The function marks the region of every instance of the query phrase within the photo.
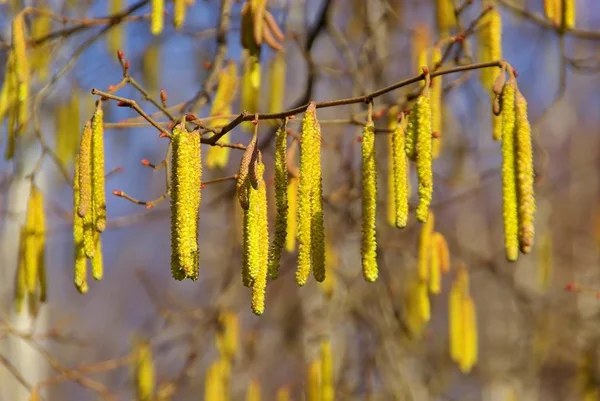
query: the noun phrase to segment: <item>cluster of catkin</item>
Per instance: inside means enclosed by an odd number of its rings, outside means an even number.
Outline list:
[[[503,213],[506,257],[510,261],[517,261],[519,250],[523,253],[530,252],[534,239],[534,215],[535,211],[533,158],[531,132],[527,111],[527,101],[519,90],[512,69],[508,68],[509,80],[505,82],[505,67],[495,82],[493,90],[496,97],[494,101],[494,114],[501,116],[502,163]]]
[[[417,278],[411,284],[407,292],[407,315],[408,326],[411,332],[415,336],[420,336],[424,328],[429,321],[431,316],[431,308],[429,294],[437,295],[441,292],[442,282],[442,275],[448,273],[450,269],[450,256],[446,240],[442,234],[434,231],[435,221],[435,216],[431,211],[428,221],[422,226],[419,238],[418,249],[417,272]]]
[[[4,83],[0,92],[0,126],[6,117],[8,118],[7,127],[7,134],[8,142],[5,155],[6,159],[11,159],[14,155],[16,143],[16,137],[22,133],[28,120],[29,99],[30,85],[30,60],[27,54],[27,45],[25,15],[23,11],[15,16],[12,22],[12,41],[6,64]]]
[[[160,35],[164,28],[165,0],[151,0],[151,33],[154,35]],[[183,25],[186,15],[187,7],[193,4],[196,0],[173,0],[173,24],[176,29],[180,29]],[[112,1],[118,2],[118,0],[114,0]]]
[[[219,313],[216,337],[216,343],[219,354],[219,358],[210,365],[205,374],[205,401],[224,401],[230,399],[229,388],[231,368],[238,350],[239,344],[239,320],[237,315],[230,311],[224,310]]]
[[[563,30],[575,28],[576,16],[576,0],[544,0],[544,11],[546,18],[556,26],[561,28]]]
[[[475,306],[470,294],[469,287],[469,275],[467,269],[463,266],[459,266],[455,280],[452,285],[449,298],[449,332],[450,354],[453,361],[457,363],[460,369],[464,373],[468,373],[477,362],[478,352],[478,341],[477,320]]]
[[[43,194],[32,181],[27,208],[26,219],[25,224],[21,227],[19,240],[18,263],[15,284],[15,308],[18,313],[22,312],[24,300],[28,299],[30,313],[34,314],[39,302],[46,302],[46,277],[45,254],[46,230]]]
[[[106,228],[105,170],[104,163],[105,156],[104,147],[102,100],[98,100],[93,117],[84,126],[80,141],[79,152],[75,161],[75,171],[73,185],[74,207],[73,214],[74,252],[74,282],[77,289],[82,293],[86,293],[88,289],[87,276],[87,259],[91,260],[93,279],[100,280],[103,275],[103,263],[101,239],[100,235]]]

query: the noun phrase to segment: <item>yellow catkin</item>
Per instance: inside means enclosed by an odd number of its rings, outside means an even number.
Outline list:
[[[557,25],[561,24],[560,23],[562,11],[561,13],[561,5],[563,0],[544,0],[544,12],[547,19]]]
[[[459,367],[463,373],[469,373],[477,361],[478,347],[478,337],[476,315],[475,307],[472,298],[467,293],[462,300],[463,335],[463,353]]]
[[[199,210],[201,199],[201,179],[202,171],[201,158],[200,135],[198,131],[188,132],[182,124],[177,124],[173,130],[172,139],[171,192],[171,243],[172,249],[171,264],[172,276],[179,281],[187,278],[198,280],[198,260],[199,256],[198,243],[198,226]]]
[[[240,161],[240,166],[238,171],[238,175],[236,183],[236,189],[238,200],[242,209],[247,210],[249,206],[248,192],[249,184],[249,175],[250,165],[253,160],[256,160],[258,130],[257,125],[254,129],[254,134],[249,144],[247,145]]]
[[[422,305],[421,301],[423,288],[421,280],[416,277],[409,281],[406,291],[405,298],[405,308],[406,324],[412,337],[419,338],[422,334],[425,326],[427,322],[423,320],[421,311]],[[427,291],[426,285],[424,290]]]
[[[16,80],[14,76],[14,52],[9,51],[7,57],[5,69],[5,74],[4,79],[0,93],[0,122],[2,122],[6,116],[9,110],[14,102],[14,97],[16,90]]]
[[[136,401],[151,401],[153,398],[155,387],[155,372],[151,346],[147,343],[142,343],[137,346],[137,350],[135,369],[136,393]]]
[[[416,122],[416,144],[415,148],[418,183],[418,187],[419,201],[416,212],[417,221],[423,222],[427,221],[429,213],[429,207],[431,203],[433,190],[432,148],[431,115],[431,106],[429,98],[429,91],[425,90],[423,94],[419,97],[413,110],[414,115],[410,114]]]
[[[276,401],[291,401],[291,397],[290,390],[287,386],[279,388],[276,394]]]
[[[275,279],[278,277],[281,254],[285,245],[288,214],[287,185],[288,180],[287,161],[287,133],[286,124],[282,124],[276,133],[275,156],[275,188],[276,210],[275,231],[269,252],[269,274],[270,278]]]
[[[27,54],[26,34],[25,23],[25,15],[19,12],[14,18],[12,24],[12,49],[14,53],[14,64],[17,82],[17,134],[22,132],[28,119],[28,112],[30,84],[30,69]]]
[[[387,146],[388,153],[387,156],[387,194],[386,192],[387,200],[387,221],[390,226],[395,226],[396,222],[396,211],[395,188],[394,155],[394,134],[399,124],[397,115],[398,111],[398,106],[394,106],[389,109],[388,120],[388,124],[387,128],[393,133],[388,135]]]
[[[27,286],[29,294],[34,294],[38,283],[38,269],[42,268],[45,258],[45,230],[43,206],[43,196],[40,190],[32,183],[28,202],[25,229],[26,232],[24,254],[25,264],[25,274]]]
[[[335,398],[335,387],[333,367],[333,363],[332,348],[331,344],[328,340],[324,340],[321,345],[321,354],[320,358],[321,362],[321,401],[333,401]]]
[[[70,103],[59,105],[56,113],[55,126],[56,148],[56,154],[62,164],[67,165],[72,162],[77,152],[79,141],[80,119],[80,109],[79,105],[80,93],[75,87],[71,93],[72,95]]]
[[[492,113],[492,136],[493,140],[498,141],[502,139],[502,122],[503,118],[502,115],[496,116],[496,115]],[[492,96],[492,103],[494,100],[495,94],[492,93],[491,98]]]
[[[548,230],[543,234],[540,245],[538,249],[538,259],[537,263],[538,275],[538,284],[541,290],[547,290],[551,282],[553,271],[553,249],[551,232]]]
[[[441,291],[441,266],[440,253],[435,241],[435,235],[439,233],[433,233],[431,240],[430,258],[429,277],[429,291],[433,294],[439,294]]]
[[[27,292],[26,271],[25,250],[26,232],[25,227],[21,227],[19,240],[17,272],[15,278],[14,298],[15,310],[17,313],[21,313]]]
[[[427,63],[423,64],[423,55],[426,55],[426,50],[430,45],[432,41],[431,36],[430,30],[428,25],[424,23],[417,23],[414,29],[414,38],[412,42],[412,60],[414,61],[415,71],[417,73],[421,73],[422,66],[427,65]]]
[[[298,194],[299,178],[293,176],[288,179],[287,189],[288,211],[286,235],[286,251],[293,252],[296,246],[297,226],[298,200]]]
[[[432,244],[439,256],[440,269],[443,274],[448,273],[450,269],[450,256],[448,246],[446,241],[443,235],[436,231],[433,235]]]
[[[73,183],[74,183],[73,198],[74,209],[73,212],[73,228],[74,250],[74,284],[80,293],[86,293],[88,290],[87,277],[87,260],[84,251],[84,234],[83,219],[79,216],[77,212],[80,200],[79,173],[80,165],[78,156],[75,162],[75,173]]]
[[[102,103],[99,101],[92,119],[92,199],[94,205],[95,215],[94,227],[99,232],[105,231],[106,226],[106,209],[105,186],[105,158],[104,149],[103,116]]]
[[[427,281],[429,278],[429,270],[431,263],[431,252],[432,252],[435,218],[434,213],[430,212],[429,219],[422,225],[419,238],[418,253],[418,274],[420,280]]]
[[[109,56],[112,60],[116,60],[117,50],[125,50],[123,41],[124,35],[124,23],[118,23],[111,27],[107,34],[106,40]],[[123,7],[123,0],[110,0],[108,10],[111,15],[117,14],[122,11]]]
[[[517,186],[518,212],[519,222],[519,242],[520,250],[524,253],[530,252],[534,241],[534,214],[536,208],[534,194],[534,174],[531,129],[527,114],[527,102],[520,92],[516,95],[515,114],[515,155]]]
[[[443,86],[442,75],[432,78],[430,99],[431,105],[432,133],[433,137],[432,150],[432,156],[434,159],[438,157],[441,151],[442,137],[442,124]],[[439,46],[435,46],[432,50],[432,60],[430,66],[430,70],[434,70],[437,64],[441,62],[442,58],[441,50]]]
[[[362,231],[361,252],[363,276],[368,282],[374,282],[378,277],[377,252],[376,227],[377,189],[377,176],[375,146],[375,135],[373,122],[370,122],[364,127],[362,140]]]
[[[87,121],[83,129],[80,141],[78,158],[79,162],[79,185],[80,195],[79,206],[76,213],[81,217],[85,217],[88,213],[91,207],[92,197],[92,153],[91,149],[92,145],[92,136],[91,121]]]
[[[269,86],[270,90],[269,95],[268,113],[274,113],[281,112],[284,108],[284,100],[286,76],[286,55],[284,51],[280,51],[275,53],[275,54],[270,65],[269,80]]]
[[[487,62],[502,59],[502,22],[500,14],[498,10],[494,8],[485,15],[482,19],[482,26],[479,32],[478,40],[479,42],[479,57],[481,62]],[[483,68],[480,77],[483,85],[486,90],[491,90],[497,75],[497,70],[492,68]]]
[[[327,277],[323,282],[319,283],[319,287],[322,292],[327,299],[331,299],[334,293],[336,282],[336,270],[338,269],[339,259],[338,254],[332,243],[327,239],[325,249],[326,255]]]
[[[210,114],[211,117],[220,116],[226,116],[231,114],[232,103],[235,97],[238,83],[237,70],[236,64],[232,61],[229,61],[220,73],[217,89],[212,106]],[[209,148],[206,160],[206,164],[207,168],[226,168],[230,153],[230,148],[226,147],[213,146]],[[225,125],[230,122],[228,118],[214,119],[211,124],[216,127],[220,127]],[[224,136],[218,142],[222,144],[229,144],[229,136]]]
[[[305,117],[302,123],[302,135],[300,165],[300,179],[298,191],[298,211],[297,215],[298,231],[298,268],[296,274],[296,282],[301,286],[305,285],[312,268],[316,281],[323,281],[325,277],[325,254],[323,214],[322,184],[320,155],[321,151],[321,136],[320,127],[317,119],[315,103],[311,103],[305,113]]]
[[[161,64],[160,47],[158,43],[152,43],[147,46],[142,57],[142,73],[143,81],[147,87],[148,93],[156,93],[158,90],[160,82],[160,70]]]
[[[31,70],[36,72],[38,77],[42,82],[49,78],[51,54],[47,45],[40,45],[36,47],[31,58]],[[46,36],[51,32],[52,26],[52,19],[46,15],[35,15],[37,16],[33,19],[31,31],[32,40],[38,40]],[[49,7],[43,7],[42,11],[50,11]]]
[[[305,394],[306,396],[305,401],[321,401],[321,363],[319,359],[314,359],[310,364],[308,368],[307,378],[306,385]]]
[[[95,244],[95,253],[94,257],[91,262],[92,272],[92,277],[96,280],[101,280],[103,277],[103,262],[102,247],[102,243],[101,238],[99,233],[96,233]]]
[[[518,235],[519,227],[517,203],[517,192],[515,162],[515,85],[511,79],[504,87],[502,95],[502,114],[503,118],[502,123],[502,170],[503,204],[504,237],[506,256],[509,261],[516,261],[518,257],[519,247],[519,240]]]
[[[230,361],[234,359],[238,349],[239,339],[239,320],[238,315],[230,311],[225,311],[219,315],[219,329],[217,333],[217,346],[222,357]]]
[[[448,306],[449,310],[449,333],[450,355],[452,360],[456,362],[460,362],[463,354],[463,326],[464,328],[462,313],[462,300],[464,293],[468,287],[468,277],[464,269],[460,269],[455,280],[452,285],[449,296]]]
[[[249,180],[248,168],[253,158],[252,155],[254,153],[251,148],[256,145],[257,129],[255,126],[255,131],[253,139],[243,155],[238,180],[238,194],[244,194],[243,206],[244,211],[243,228],[243,256],[242,279],[244,286],[251,287],[258,274],[260,267],[260,238],[259,234],[260,230],[260,223],[259,219],[260,213],[260,205],[256,200],[257,198],[256,190],[250,185]],[[250,203],[253,196],[255,201]],[[254,165],[250,168],[254,169]],[[241,173],[243,169],[245,172]]]
[[[261,401],[262,396],[262,392],[260,384],[257,380],[251,380],[248,385],[245,401]]]
[[[227,399],[226,396],[227,392],[224,385],[224,367],[222,361],[214,361],[208,368],[206,372],[205,379],[205,394],[204,401],[219,401]]]
[[[181,27],[184,23],[186,15],[186,0],[173,0],[174,6],[173,23],[175,28],[177,29],[181,28]]]
[[[572,29],[575,27],[576,19],[576,0],[564,0],[564,25],[566,29]]]
[[[424,281],[420,281],[418,285],[418,310],[419,316],[422,322],[426,323],[430,321],[431,315],[431,309],[429,297],[428,284]]]
[[[456,26],[456,19],[455,14],[454,5],[452,0],[437,0],[437,7],[436,11],[437,15],[437,25],[440,37],[448,36],[450,30]]]
[[[163,31],[164,23],[164,0],[151,0],[151,33],[154,35],[159,35]]]
[[[47,294],[46,267],[45,253],[46,245],[46,221],[43,200],[43,196],[40,191],[37,198],[36,213],[35,219],[36,221],[36,237],[37,259],[37,267],[36,272],[39,290],[39,302],[46,302]]]
[[[250,188],[250,207],[249,212],[254,213],[255,231],[251,236],[254,240],[253,244],[256,248],[252,252],[249,268],[256,271],[252,286],[252,312],[257,315],[264,313],[265,303],[265,295],[268,271],[269,245],[268,218],[266,187],[263,177],[265,166],[259,161],[257,166],[259,183],[257,190]]]
[[[245,111],[252,113],[258,112],[261,77],[261,67],[259,57],[248,52],[248,50],[243,50],[242,55],[243,70],[241,90],[241,108]],[[251,127],[251,123],[247,122],[242,124],[242,128],[249,130]]]
[[[408,222],[409,200],[409,169],[408,158],[405,151],[406,141],[406,118],[401,123],[396,126],[392,135],[393,157],[393,170],[394,188],[395,210],[395,225],[399,228],[405,228]]]

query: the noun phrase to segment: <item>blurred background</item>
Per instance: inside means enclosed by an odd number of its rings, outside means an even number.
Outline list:
[[[28,57],[37,67],[31,77],[31,122],[19,139],[13,160],[0,160],[0,400],[28,400],[34,387],[47,400],[215,399],[249,400],[248,387],[260,385],[263,400],[275,400],[280,388],[287,388],[292,400],[327,400],[310,396],[312,364],[321,360],[323,343],[331,347],[335,400],[600,400],[599,250],[600,242],[599,178],[600,160],[600,4],[595,0],[576,0],[576,27],[565,30],[545,17],[543,0],[454,1],[459,25],[440,33],[436,1],[396,0],[269,0],[268,8],[285,35],[286,76],[283,108],[365,94],[418,74],[417,53],[446,37],[466,32],[466,39],[452,48],[442,68],[478,62],[478,20],[483,8],[491,2],[502,18],[502,56],[517,70],[519,88],[528,101],[536,171],[536,242],[531,253],[510,264],[504,257],[500,142],[493,141],[490,94],[475,71],[444,75],[442,149],[434,164],[434,229],[447,239],[452,268],[443,278],[441,293],[429,295],[431,320],[414,324],[413,284],[417,271],[420,224],[415,220],[416,174],[412,172],[411,216],[405,230],[388,224],[388,160],[387,109],[396,103],[405,108],[418,83],[376,98],[374,108],[385,114],[375,122],[379,183],[377,232],[380,275],[376,283],[366,283],[361,272],[360,137],[366,108],[359,104],[320,109],[328,277],[323,285],[311,280],[302,288],[295,283],[297,251],[283,252],[280,278],[268,283],[265,314],[259,318],[250,312],[250,291],[241,284],[241,215],[231,179],[204,188],[200,213],[200,280],[177,282],[170,275],[170,233],[168,200],[149,209],[110,194],[117,189],[144,201],[165,193],[165,174],[140,164],[141,158],[157,164],[164,158],[169,143],[131,109],[104,102],[106,171],[118,170],[107,178],[108,226],[103,238],[104,278],[82,295],[73,286],[72,188],[62,172],[71,177],[81,128],[94,111],[93,87],[104,91],[120,82],[123,72],[115,54],[121,48],[133,76],[156,101],[164,88],[174,115],[192,112],[199,118],[209,117],[219,66],[231,59],[242,73],[240,34],[241,0],[188,0],[186,20],[178,30],[173,27],[173,3],[165,2],[164,30],[157,36],[150,32],[151,1],[34,1],[0,0],[0,54],[2,77],[11,44],[11,20],[27,6],[46,13],[27,12]],[[36,168],[35,182],[45,195],[48,301],[32,314],[14,312],[14,297],[20,227],[24,222],[30,185],[27,175]],[[476,313],[479,357],[470,372],[462,372],[450,356],[448,295],[459,265],[467,269]],[[153,398],[141,398],[136,381],[141,344],[150,344],[156,384]],[[265,158],[271,227],[274,218],[273,171],[273,126],[261,123],[259,142]],[[237,351],[228,357],[228,379],[214,379],[215,366],[224,358],[219,339],[238,322]],[[262,46],[259,112],[268,110],[273,49]],[[204,168],[203,181],[236,174],[241,151],[232,149],[225,168]],[[158,110],[132,87],[126,85],[115,94],[136,101],[149,114]],[[226,380],[229,395],[208,397],[210,380]],[[231,142],[249,143],[250,134],[238,127],[229,134]],[[37,131],[56,155],[62,170],[51,156],[40,160],[42,149]],[[241,112],[239,87],[230,109]],[[288,126],[299,135],[301,115]],[[165,126],[169,119],[159,113],[152,115]],[[0,147],[3,153],[8,143],[3,132]]]

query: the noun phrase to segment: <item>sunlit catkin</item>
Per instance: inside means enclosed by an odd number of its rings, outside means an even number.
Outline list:
[[[560,25],[560,21],[562,16],[562,4],[563,0],[544,0],[544,12],[547,19],[552,22],[556,25]]]
[[[136,401],[149,401],[153,400],[155,387],[155,373],[151,345],[145,342],[138,345],[136,350],[137,354],[136,356],[135,371],[136,393]]]
[[[565,28],[569,29],[573,29],[575,27],[576,19],[576,0],[564,0],[563,3],[565,8],[564,11],[564,24]]]
[[[259,382],[256,380],[251,380],[248,385],[245,401],[261,401],[262,395],[261,387]]]
[[[252,54],[247,50],[242,50],[242,59],[243,67],[241,89],[241,96],[240,105],[243,110],[252,113],[258,112],[261,77],[261,67],[258,55]],[[251,127],[251,123],[242,123],[242,128],[249,130]]]
[[[394,133],[398,125],[398,106],[392,106],[388,112],[388,123],[387,128],[393,133],[387,136],[387,191],[386,195],[387,199],[387,221],[390,226],[395,226],[396,218],[395,186],[394,163]]]
[[[481,62],[487,62],[502,59],[502,22],[500,14],[498,10],[494,8],[488,12],[482,19],[482,26],[479,31],[478,42],[479,40],[479,57]],[[492,87],[497,74],[497,70],[492,68],[482,68],[480,78],[485,90],[490,90]]]
[[[249,260],[249,270],[254,272],[252,286],[252,298],[251,307],[253,314],[260,315],[264,312],[265,304],[265,295],[268,271],[269,255],[269,239],[266,186],[263,176],[265,167],[260,160],[257,165],[258,179],[258,189],[250,189],[250,207],[248,212],[253,214],[251,221],[254,223],[250,237],[253,242],[250,243],[256,248],[250,249]]]
[[[205,394],[204,401],[219,401],[227,399],[227,389],[225,388],[224,365],[223,361],[214,361],[208,368],[205,375]]]
[[[186,0],[173,0],[174,5],[173,18],[173,23],[175,28],[178,29],[182,26],[185,20],[186,14]]]
[[[239,339],[239,319],[236,313],[229,311],[225,311],[219,315],[219,327],[217,333],[217,346],[221,356],[230,361],[234,359],[238,349]]]
[[[29,294],[35,294],[36,289],[38,282],[39,269],[44,268],[45,258],[45,228],[43,202],[43,195],[39,189],[32,183],[27,207],[27,211],[25,227],[25,243],[24,247],[25,275],[27,287]]]
[[[276,135],[275,152],[275,188],[276,210],[275,231],[269,252],[269,274],[270,278],[275,279],[278,277],[281,254],[285,245],[288,214],[287,188],[288,184],[287,157],[287,132],[286,125],[284,122],[277,131]]]
[[[440,37],[448,36],[450,30],[456,26],[456,19],[454,6],[452,0],[437,0],[437,7],[436,11],[437,15],[437,24]]]
[[[172,276],[178,280],[189,278],[195,281],[198,277],[198,226],[199,208],[201,200],[201,179],[202,171],[201,158],[200,135],[198,131],[188,132],[180,122],[173,130],[172,138],[171,191],[171,264]]]
[[[286,241],[286,252],[293,252],[296,246],[298,205],[298,195],[299,177],[291,176],[288,181],[287,188],[288,212],[287,218]]]
[[[432,240],[432,247],[434,247],[439,256],[440,269],[443,274],[448,273],[450,269],[450,256],[448,247],[447,242],[442,234],[438,232],[434,232]]]
[[[91,262],[92,272],[92,277],[96,280],[101,280],[103,277],[103,266],[102,243],[100,233],[96,233],[95,244],[95,253],[94,257]]]
[[[436,232],[432,237],[432,241],[430,255],[429,280],[428,279],[429,287],[429,291],[433,294],[439,294],[441,291],[441,267],[440,254],[438,249],[435,245],[434,239]]]
[[[249,193],[248,191],[250,186],[249,182],[250,164],[256,158],[255,154],[256,152],[258,131],[257,127],[254,127],[254,134],[249,144],[247,145],[240,161],[240,166],[238,170],[238,175],[236,183],[236,191],[239,203],[243,210],[247,210],[249,207]]]
[[[95,229],[99,232],[105,231],[106,225],[106,210],[105,187],[105,158],[104,149],[103,118],[102,102],[98,101],[92,120],[92,195],[95,214],[95,219],[94,223]]]
[[[370,282],[374,282],[378,277],[377,254],[376,225],[377,191],[377,179],[374,126],[372,122],[368,122],[363,131],[361,152],[362,154],[362,232],[361,249],[362,267],[364,278]]]
[[[427,281],[429,278],[429,270],[431,262],[432,245],[434,232],[435,218],[434,214],[430,212],[428,220],[422,225],[419,238],[418,251],[418,274],[420,280]]]
[[[405,228],[408,222],[409,200],[409,169],[408,158],[405,151],[406,133],[406,118],[401,123],[397,124],[392,134],[393,160],[393,182],[395,213],[395,225],[399,228]]]
[[[517,192],[519,227],[519,242],[520,250],[524,253],[528,253],[531,249],[534,239],[534,217],[535,209],[533,155],[532,148],[531,129],[527,114],[527,102],[520,92],[516,94],[515,115],[515,136]]]
[[[14,64],[17,82],[17,133],[22,132],[27,121],[28,117],[28,113],[30,82],[30,69],[27,54],[26,32],[25,25],[25,15],[22,11],[14,17],[12,24],[12,50],[14,53]]]
[[[419,201],[416,212],[417,221],[423,222],[427,221],[429,213],[429,207],[431,203],[433,191],[432,144],[432,131],[431,106],[429,96],[429,92],[427,88],[417,100],[414,110],[415,116],[417,123],[416,136],[416,148],[415,146],[418,184]]]
[[[284,100],[286,76],[286,55],[284,51],[279,51],[274,55],[270,65],[269,82],[269,98],[268,113],[274,113],[281,112],[284,107]]]
[[[79,172],[80,168],[79,157],[77,157],[75,161],[75,171],[73,183],[73,203],[74,207],[73,212],[73,228],[74,250],[74,284],[80,293],[86,293],[88,290],[87,277],[87,260],[84,251],[84,233],[83,218],[79,216],[77,212],[80,200]]]
[[[517,202],[517,180],[515,168],[515,84],[511,79],[504,87],[502,95],[502,161],[503,210],[504,232],[504,236],[506,256],[509,261],[514,261],[518,259],[519,245],[519,224]]]
[[[462,300],[463,335],[463,354],[460,362],[459,367],[463,373],[469,373],[476,362],[478,355],[478,337],[476,315],[475,307],[472,299],[470,295],[466,294]]]
[[[449,328],[449,341],[450,355],[452,360],[458,363],[460,362],[463,354],[463,329],[464,325],[462,313],[462,300],[466,291],[468,291],[468,276],[466,270],[462,268],[458,270],[457,276],[453,283],[450,291],[448,304],[449,312],[448,316]]]
[[[40,80],[44,81],[48,78],[50,70],[51,53],[48,46],[40,45],[35,48],[34,53],[31,58],[31,64],[30,62],[31,71],[35,71]],[[51,32],[52,26],[52,18],[46,15],[37,15],[33,20],[31,27],[31,39],[38,40],[46,36]],[[42,11],[50,11],[49,7],[44,7]]]
[[[151,33],[154,35],[159,35],[163,31],[164,23],[164,0],[151,0]]]
[[[305,401],[321,401],[321,363],[319,359],[314,359],[310,364],[308,368],[306,383],[305,396]]]
[[[335,398],[335,386],[333,368],[333,364],[332,347],[330,341],[324,340],[321,345],[321,401],[333,401]]]

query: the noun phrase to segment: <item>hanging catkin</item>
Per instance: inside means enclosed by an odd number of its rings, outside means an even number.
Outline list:
[[[302,123],[302,135],[300,165],[300,178],[298,192],[298,212],[297,216],[298,230],[298,268],[296,274],[296,281],[301,287],[305,284],[312,267],[315,278],[319,281],[323,281],[325,277],[324,229],[323,222],[321,168],[320,158],[321,138],[320,127],[317,119],[315,102],[311,102],[305,113],[304,119]]]
[[[160,84],[161,68],[161,49],[159,43],[150,43],[146,48],[142,56],[142,73],[143,81],[146,86],[149,93],[156,93]]]
[[[439,260],[441,272],[445,274],[449,272],[450,268],[450,255],[447,243],[443,235],[439,232],[435,232],[432,241],[432,245],[436,250],[439,256]]]
[[[231,106],[237,91],[237,66],[233,61],[229,61],[219,74],[219,79],[216,93],[213,102],[210,115],[212,117],[231,114]],[[206,164],[207,168],[225,168],[229,159],[230,147],[210,146],[206,159]],[[216,127],[226,125],[230,120],[226,118],[213,120],[212,125]],[[224,136],[218,141],[226,145],[229,141],[229,136]]]
[[[276,396],[276,401],[291,401],[290,389],[287,387],[282,387],[278,389]]]
[[[180,29],[183,24],[185,20],[186,14],[186,0],[173,0],[174,6],[173,22],[175,29]]]
[[[178,280],[189,278],[195,281],[198,277],[198,260],[199,256],[198,243],[198,226],[199,210],[201,199],[201,179],[202,173],[200,135],[198,131],[188,132],[182,122],[173,128],[172,139],[171,204],[171,266],[172,276]]]
[[[276,133],[275,156],[275,188],[276,210],[275,231],[269,253],[269,274],[270,278],[275,279],[278,277],[281,254],[285,245],[288,214],[287,185],[288,180],[287,161],[287,134],[286,121],[279,128]]]
[[[143,342],[136,346],[135,372],[136,392],[136,401],[150,401],[154,399],[155,379],[155,373],[152,353],[152,349],[149,343]]]
[[[249,384],[248,385],[246,396],[246,401],[261,401],[262,390],[261,389],[260,383],[256,380],[251,380]]]
[[[151,33],[154,35],[159,35],[163,31],[164,21],[164,0],[151,0]]]
[[[18,254],[18,261],[17,270],[15,278],[14,291],[14,298],[15,310],[17,313],[21,313],[27,292],[26,271],[25,251],[26,231],[23,225],[20,230]]]
[[[229,361],[233,360],[238,350],[239,336],[239,322],[238,315],[230,311],[225,311],[219,314],[219,324],[217,332],[217,347],[221,356]]]
[[[435,218],[434,214],[430,211],[428,220],[422,225],[419,238],[418,253],[418,275],[420,280],[427,281],[429,278],[429,270],[431,261],[432,245],[433,240],[432,240],[434,232]]]
[[[502,58],[502,22],[500,14],[498,10],[493,8],[481,19],[482,26],[479,30],[479,34],[478,38],[479,44],[479,61],[484,62],[499,60]],[[491,90],[497,75],[497,70],[490,68],[482,68],[480,78],[485,90]]]
[[[259,56],[245,49],[242,52],[243,75],[242,76],[240,107],[245,111],[252,113],[258,112],[261,77],[261,68]],[[249,130],[252,127],[250,122],[241,123],[243,129]]]
[[[429,207],[432,199],[433,187],[432,153],[431,108],[428,87],[423,92],[419,97],[413,110],[414,114],[410,113],[416,126],[416,143],[415,150],[418,184],[419,203],[417,207],[416,214],[417,220],[421,222],[427,221],[429,212]]]
[[[403,118],[401,122],[396,126],[392,135],[393,157],[393,172],[395,208],[395,225],[399,228],[405,228],[408,222],[409,200],[409,169],[408,158],[405,151],[406,141],[406,118]]]
[[[242,209],[247,210],[249,206],[248,192],[250,167],[252,161],[256,160],[257,144],[258,127],[255,125],[253,137],[250,142],[246,147],[241,159],[236,184],[236,189],[238,200]]]
[[[544,10],[546,18],[557,26],[559,27],[562,16],[562,0],[544,0]]]
[[[362,237],[361,246],[362,266],[364,278],[370,282],[374,282],[378,277],[377,254],[376,227],[377,187],[377,180],[374,125],[369,121],[363,130],[361,154],[362,152]]]
[[[123,37],[124,23],[118,23],[113,25],[107,33],[106,42],[109,55],[113,61],[118,50],[125,50],[123,42]],[[111,15],[114,15],[122,11],[123,7],[123,0],[110,0],[108,10]]]
[[[217,401],[226,400],[226,390],[224,384],[224,367],[222,361],[214,361],[208,368],[205,375],[205,394],[204,401]]]
[[[515,116],[515,154],[517,186],[518,211],[519,225],[519,242],[520,250],[524,253],[528,253],[531,249],[534,239],[534,215],[535,211],[534,186],[533,155],[532,151],[531,128],[528,120],[527,111],[527,102],[520,92],[516,93]]]
[[[28,202],[25,229],[24,255],[25,267],[25,277],[28,291],[31,296],[35,295],[36,289],[39,283],[38,278],[41,270],[45,269],[45,222],[43,204],[43,195],[39,189],[32,183]]]
[[[36,72],[40,81],[44,81],[48,79],[51,65],[51,56],[52,54],[48,46],[42,45],[37,46],[31,58],[31,70]],[[33,19],[31,31],[31,39],[38,40],[50,34],[52,27],[52,19],[46,15],[38,15]],[[47,7],[42,7],[41,11],[48,12],[52,11]]]
[[[74,250],[74,284],[80,293],[86,293],[88,290],[87,277],[87,260],[84,251],[84,233],[83,218],[79,216],[77,211],[80,203],[80,186],[79,175],[80,167],[79,156],[77,156],[75,162],[75,171],[73,183],[73,228]]]
[[[449,306],[449,328],[450,356],[456,362],[463,373],[468,373],[477,361],[478,340],[476,314],[474,304],[469,292],[469,279],[468,272],[465,267],[461,267],[454,282],[450,293]]]
[[[98,232],[102,232],[106,227],[106,210],[105,187],[105,163],[103,125],[103,113],[101,101],[97,101],[96,109],[91,121],[92,129],[92,193],[93,203],[95,212],[94,215],[94,227]]]
[[[299,178],[295,176],[291,176],[288,181],[287,188],[288,212],[287,217],[286,240],[286,251],[293,252],[296,246],[297,227],[298,207],[298,194]]]
[[[515,82],[511,79],[504,87],[502,95],[502,158],[503,213],[505,244],[506,256],[509,261],[514,261],[518,259],[519,245],[519,225],[517,204],[517,192],[515,162]]]
[[[279,51],[274,55],[270,65],[270,71],[268,75],[270,80],[269,85],[270,90],[269,95],[269,100],[268,113],[274,113],[281,112],[284,108],[285,83],[286,81],[286,55],[284,51]]]
[[[430,260],[429,275],[429,291],[433,294],[439,294],[441,291],[441,262],[440,258],[441,256],[438,248],[435,242],[435,235],[439,233],[433,233],[431,240]]]
[[[306,383],[305,396],[305,401],[321,401],[321,364],[319,359],[314,359],[310,364],[308,368]]]
[[[398,121],[398,113],[399,109],[398,106],[392,106],[388,111],[388,123],[387,128],[393,134],[388,135],[387,148],[388,151],[387,156],[387,194],[386,192],[387,200],[387,221],[390,226],[396,226],[396,211],[395,188],[394,153],[394,134],[399,124]]]
[[[321,345],[321,401],[333,401],[335,398],[335,385],[333,373],[333,364],[332,347],[330,341],[324,340]]]
[[[439,35],[440,37],[444,37],[448,35],[450,30],[456,26],[456,19],[454,6],[452,0],[437,0],[437,6],[436,10],[437,16],[437,23]]]
[[[30,72],[29,63],[27,55],[26,33],[25,26],[25,15],[22,11],[14,17],[12,24],[12,50],[14,53],[14,65],[16,74],[17,86],[17,107],[16,134],[20,134],[23,130],[28,119]]]
[[[258,184],[258,189],[250,188],[250,207],[247,214],[252,214],[249,219],[252,226],[248,228],[252,230],[249,236],[251,240],[248,258],[249,262],[249,271],[255,273],[251,275],[253,279],[252,284],[252,312],[257,315],[261,315],[264,311],[265,297],[268,270],[269,256],[269,242],[268,221],[267,204],[266,185],[263,178],[265,168],[259,156],[259,160],[257,164]]]
[[[566,29],[572,29],[575,27],[576,17],[576,0],[564,0],[563,4],[565,8],[564,11],[564,25]]]

